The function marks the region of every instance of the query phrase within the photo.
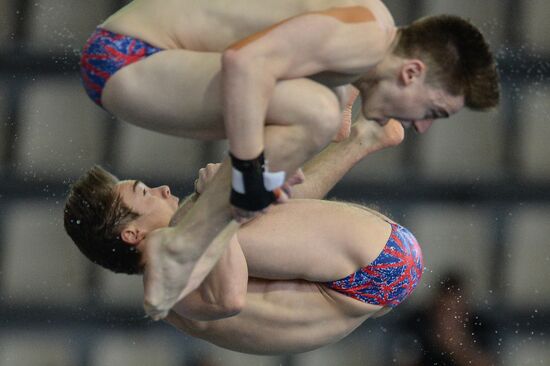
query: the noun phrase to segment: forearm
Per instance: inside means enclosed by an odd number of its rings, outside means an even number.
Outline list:
[[[176,226],[191,209],[192,208],[199,197],[198,193],[194,192],[194,193],[186,197],[180,205],[175,213],[172,217],[170,221],[169,226]]]
[[[220,170],[189,210],[181,219],[174,228],[178,237],[184,242],[189,242],[193,244],[193,248],[189,250],[187,262],[191,268],[191,273],[188,283],[183,292],[183,297],[196,289],[210,272],[225,251],[230,239],[236,232],[239,226],[232,218],[227,197],[230,185],[231,167],[227,158],[220,168]]]
[[[227,196],[230,186],[231,166],[227,160],[220,167],[218,173],[192,207],[175,226],[155,230],[149,233],[142,245],[143,261],[145,265],[144,276],[144,306],[147,313],[154,319],[160,319],[166,316],[169,310],[180,300],[199,287],[206,277],[212,270],[224,252],[231,238],[239,228],[239,224],[233,220]]]
[[[247,290],[248,272],[245,258],[239,245],[234,237],[223,255],[198,289],[192,292],[175,305],[173,310],[183,317],[196,320],[215,320],[233,316],[239,313],[244,306],[245,298]]]
[[[264,69],[263,63],[253,56],[242,55],[243,51],[238,51],[234,49],[230,49],[223,53],[222,62],[222,75],[225,127],[231,153],[238,158],[244,160],[251,160],[257,158],[264,149],[264,140],[263,133],[268,104],[277,79]]]

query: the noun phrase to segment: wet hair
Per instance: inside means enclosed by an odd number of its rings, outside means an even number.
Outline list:
[[[468,21],[457,16],[441,15],[419,19],[408,26],[399,29],[399,39],[393,53],[400,57],[421,59],[427,66],[427,83],[442,88],[452,95],[464,95],[466,106],[474,110],[484,110],[497,106],[500,98],[499,79],[495,61],[488,45],[480,31]]]
[[[124,243],[120,235],[122,229],[130,222],[140,216],[123,203],[114,186],[120,181],[116,177],[101,167],[96,165],[89,170],[72,185],[65,204],[64,215],[64,226],[66,231],[82,253],[93,262],[105,268],[117,273],[137,274],[142,272],[141,257],[135,246]]]

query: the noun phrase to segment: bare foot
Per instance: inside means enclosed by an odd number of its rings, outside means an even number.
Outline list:
[[[353,88],[350,93],[348,101],[342,113],[342,120],[340,129],[336,135],[332,140],[334,142],[339,142],[343,140],[349,138],[350,134],[352,122],[352,108],[355,101],[359,94],[359,91],[355,88]]]
[[[386,148],[399,145],[404,139],[405,135],[403,126],[397,120],[391,119],[386,125],[382,126],[373,121],[368,121],[362,117],[352,126],[351,137],[360,143],[365,147],[365,154],[369,154]]]
[[[351,118],[352,116],[351,107],[349,107],[349,112],[347,106],[346,108],[343,112],[343,118],[342,120],[340,129],[337,134],[333,137],[332,142],[339,142],[346,139],[350,136],[351,126]]]
[[[177,236],[173,228],[163,228],[154,231],[148,234],[143,244],[143,252],[145,267],[143,280],[144,284],[144,308],[147,314],[155,320],[159,320],[167,316],[169,311],[184,295],[183,291],[188,287],[190,278],[195,262],[189,259],[197,257],[198,253],[192,253],[192,248],[184,243],[181,236]]]

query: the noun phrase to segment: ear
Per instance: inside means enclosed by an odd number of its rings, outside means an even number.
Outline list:
[[[138,245],[144,237],[145,235],[143,231],[139,229],[136,225],[130,224],[130,225],[122,229],[120,236],[121,236],[122,241],[131,246]]]
[[[405,61],[401,68],[400,78],[404,85],[409,85],[418,80],[423,80],[424,76],[425,76],[426,66],[421,60],[417,59],[410,59]]]

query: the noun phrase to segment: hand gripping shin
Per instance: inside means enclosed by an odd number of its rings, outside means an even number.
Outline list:
[[[232,187],[230,201],[233,206],[250,211],[259,211],[267,207],[275,201],[276,197],[273,191],[284,184],[286,174],[282,171],[278,172],[269,172],[267,169],[263,152],[257,158],[250,160],[242,160],[237,158],[230,153],[233,168],[232,171]]]

